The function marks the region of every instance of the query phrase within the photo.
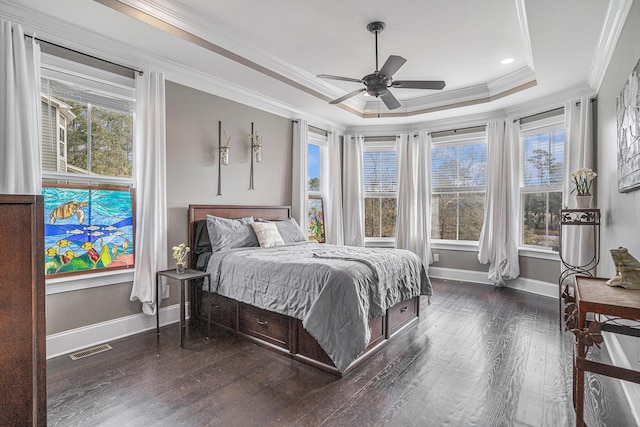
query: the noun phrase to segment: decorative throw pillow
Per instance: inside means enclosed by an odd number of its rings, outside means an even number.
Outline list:
[[[295,242],[306,241],[307,237],[305,236],[297,222],[294,218],[289,218],[289,219],[277,221],[271,221],[276,225],[277,229],[283,240],[285,244]],[[255,221],[260,222],[272,222],[259,218]]]
[[[251,225],[256,235],[258,240],[261,247],[266,247],[281,246],[285,244],[282,238],[279,233],[275,223],[269,222],[255,222],[251,224]]]
[[[212,252],[234,248],[243,247],[255,247],[259,246],[256,236],[251,227],[251,223],[253,223],[253,217],[249,217],[234,219],[223,218],[211,215],[207,215],[207,228],[211,244]]]

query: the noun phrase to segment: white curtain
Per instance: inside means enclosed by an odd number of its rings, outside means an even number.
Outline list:
[[[519,180],[518,170],[519,134],[519,123],[515,123],[510,119],[491,122],[487,124],[487,177],[484,222],[479,241],[479,252],[478,259],[483,264],[490,263],[488,278],[496,286],[503,286],[506,280],[517,278],[519,274],[518,244]]]
[[[364,246],[364,196],[362,155],[364,138],[360,135],[349,135],[345,137],[343,150],[344,154],[343,184],[344,240],[344,245],[357,246]]]
[[[41,194],[41,158],[40,135],[41,130],[40,101],[40,48],[35,40],[26,41],[22,27],[5,20],[0,20],[0,151],[0,194]]]
[[[571,193],[573,187],[570,174],[580,167],[594,168],[593,148],[593,142],[592,103],[589,97],[584,97],[577,101],[573,100],[565,103],[565,157],[563,187],[563,206],[576,209],[575,199]],[[566,232],[562,240],[567,243],[563,249],[563,257],[570,265],[579,266],[586,265],[593,256],[593,231],[591,227],[578,227],[570,226],[564,228]],[[598,184],[596,179],[593,184]]]
[[[327,158],[323,165],[324,173],[322,175],[327,177],[326,182],[325,218],[326,238],[327,243],[339,245],[344,245],[344,239],[343,215],[342,206],[342,162],[340,138],[337,132],[333,131],[328,133],[327,150]]]
[[[163,73],[148,72],[141,76],[136,76],[136,126],[134,146],[136,161],[135,168],[137,217],[136,222],[136,265],[133,286],[130,299],[142,301],[143,313],[150,315],[155,314],[158,308],[156,304],[155,273],[167,268],[167,227],[166,178],[166,138],[165,115],[165,82]],[[160,295],[165,295],[165,284],[163,283]]]
[[[431,138],[425,131],[418,135],[412,134],[400,134],[397,140],[396,149],[398,160],[398,189],[396,235],[396,248],[411,250],[421,258],[425,267],[433,263],[430,244],[431,223],[430,196],[430,185],[429,181]]]
[[[308,198],[308,124],[306,120],[299,119],[293,123],[292,172],[292,215],[296,220],[306,235],[308,232],[308,216],[307,212],[308,208],[307,202]]]

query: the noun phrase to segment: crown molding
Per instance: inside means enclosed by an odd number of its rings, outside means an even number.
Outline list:
[[[523,42],[525,43],[524,50],[525,48],[527,64],[531,71],[535,71],[535,66],[533,58],[533,54],[531,44],[531,38],[528,25],[528,20],[526,10],[525,0],[516,0],[515,2],[518,19],[519,24]]]
[[[402,106],[390,113],[386,112],[378,113],[379,101],[368,101],[363,112],[365,117],[405,117],[453,108],[489,102],[529,88],[536,85],[535,73],[527,66],[498,78],[488,83],[430,95],[403,101],[401,102]]]
[[[589,85],[598,93],[601,85],[613,54],[616,45],[631,7],[633,0],[610,0],[607,12],[594,57],[591,66],[588,78]]]

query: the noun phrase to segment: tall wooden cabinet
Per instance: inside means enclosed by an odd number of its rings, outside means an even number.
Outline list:
[[[26,195],[0,195],[0,397],[0,426],[46,426],[46,395],[45,304],[44,255],[44,209],[42,196]]]

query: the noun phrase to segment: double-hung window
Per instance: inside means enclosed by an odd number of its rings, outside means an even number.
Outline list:
[[[432,239],[438,239],[460,241],[478,241],[483,224],[485,201],[486,173],[486,136],[484,132],[459,136],[457,135],[434,138],[431,151],[432,163],[431,171],[432,193]]]
[[[558,245],[559,222],[558,217],[562,202],[562,195],[565,133],[563,116],[557,116],[551,118],[521,125],[521,139],[520,156],[521,184],[520,188],[521,200],[521,243],[526,246],[545,247],[552,248]]]
[[[309,241],[320,242],[325,242],[324,213],[324,206],[323,202],[327,186],[327,166],[326,162],[327,152],[327,136],[310,131],[308,135],[307,157],[308,175],[308,237]]]
[[[48,278],[94,273],[112,272],[134,267],[135,194],[133,176],[134,153],[133,146],[135,99],[135,82],[132,75],[118,74],[49,54],[42,54],[41,83],[42,138],[41,142],[43,189],[45,208],[45,271]]]
[[[369,142],[364,144],[363,151],[363,170],[365,222],[365,240],[372,243],[390,241],[395,238],[397,207],[398,174],[397,159],[394,141],[389,142]]]

